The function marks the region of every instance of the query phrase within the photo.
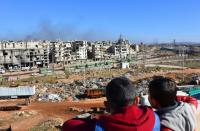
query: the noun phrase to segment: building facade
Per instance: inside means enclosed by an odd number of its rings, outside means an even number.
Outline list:
[[[50,62],[51,63],[60,63],[64,65],[79,62],[83,62],[88,60],[86,59],[91,59],[95,61],[109,60],[112,59],[125,60],[129,58],[130,59],[132,55],[134,55],[139,49],[139,47],[134,47],[133,49],[133,45],[131,45],[129,41],[124,39],[120,36],[120,37],[117,42],[107,41],[98,41],[94,42],[82,41],[72,40],[74,41],[60,41],[62,40],[54,41],[0,41],[0,65],[2,65],[8,69],[11,67],[15,66],[19,68],[24,67],[48,67]]]
[[[7,68],[11,68],[14,66],[19,68],[23,67],[27,67],[27,66],[31,67],[33,66],[37,66],[41,67],[48,66],[49,62],[49,42],[47,41],[1,41],[0,52],[0,63],[3,65]]]
[[[124,40],[120,35],[120,37],[117,42],[112,44],[111,51],[116,59],[126,59],[130,53],[130,42],[128,40]]]
[[[87,58],[87,41],[73,41],[72,43],[72,47],[73,55],[75,56],[76,60],[86,60]]]

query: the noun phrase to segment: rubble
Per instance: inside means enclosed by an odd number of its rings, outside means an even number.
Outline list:
[[[27,117],[37,114],[37,112],[35,111],[30,110],[26,110],[24,111],[17,111],[13,113],[13,116],[17,118],[20,117]]]
[[[51,102],[61,101],[61,96],[60,98],[58,94],[45,94],[40,98],[37,100],[42,101],[53,101]]]
[[[38,86],[38,88],[36,88],[36,94],[37,95],[33,96],[33,100],[47,102],[58,102],[66,100],[69,101],[76,101],[80,99],[80,96],[83,96],[86,89],[100,89],[105,88],[108,83],[109,82],[110,82],[112,78],[111,77],[105,78],[99,77],[101,78],[94,78],[90,77],[92,78],[88,78],[85,80],[78,80],[68,84],[62,83],[57,83],[53,84],[49,83],[44,83]],[[145,80],[141,80],[135,83],[135,85],[137,88],[137,94],[139,94],[142,92],[147,95],[149,80],[143,79]],[[127,73],[121,76],[131,77],[131,73]]]
[[[74,81],[74,82],[69,84],[61,83],[49,84],[51,83],[44,83],[40,85],[36,88],[36,95],[32,97],[34,99],[32,100],[47,102],[59,102],[64,100],[75,101],[79,100],[78,96],[83,95],[86,89],[93,89],[104,88],[111,79],[112,78],[89,78],[85,80],[80,80]]]

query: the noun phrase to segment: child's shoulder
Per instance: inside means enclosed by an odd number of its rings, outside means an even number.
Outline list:
[[[194,112],[194,114],[197,110],[194,104],[180,101],[179,103],[180,103],[182,107],[181,110],[183,110],[188,112],[191,111],[189,112]]]
[[[158,112],[160,118],[161,124],[162,125],[169,128],[175,130],[173,129],[177,129],[178,131],[178,127],[183,127],[185,126],[181,124],[183,123],[186,123],[188,125],[192,125],[190,126],[195,127],[196,120],[196,116],[194,111],[193,110],[195,107],[191,104],[185,102],[179,101],[181,102],[177,102],[177,106],[172,107],[168,107],[167,111],[166,109],[161,113],[163,114],[159,114]]]

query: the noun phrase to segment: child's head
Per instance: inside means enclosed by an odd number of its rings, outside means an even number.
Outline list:
[[[173,105],[176,97],[177,91],[176,85],[175,81],[170,78],[167,78],[160,76],[156,77],[149,83],[149,102],[151,103],[152,107],[157,108],[167,107]]]
[[[129,105],[133,104],[136,92],[136,90],[134,86],[133,85],[132,81],[124,77],[117,77],[119,78],[115,78],[109,82],[106,88],[106,92],[107,102],[106,107],[109,108],[110,112],[116,111],[119,110],[124,107]]]

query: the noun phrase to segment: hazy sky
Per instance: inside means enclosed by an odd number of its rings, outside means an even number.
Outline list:
[[[0,39],[31,39],[35,38],[42,39],[57,39],[55,38],[68,39],[105,40],[109,39],[113,40],[119,37],[120,33],[127,38],[136,41],[146,41],[150,42],[159,41],[171,41],[175,39],[178,41],[189,41],[200,42],[200,0],[0,0]]]

